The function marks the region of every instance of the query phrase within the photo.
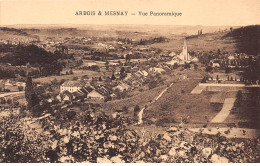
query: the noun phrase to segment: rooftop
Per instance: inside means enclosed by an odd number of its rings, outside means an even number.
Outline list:
[[[63,83],[62,86],[84,86],[84,84],[82,82],[78,81],[67,81]]]

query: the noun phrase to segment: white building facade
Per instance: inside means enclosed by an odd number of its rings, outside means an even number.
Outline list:
[[[76,92],[83,88],[85,86],[79,81],[66,81],[68,82],[64,82],[60,87],[60,93],[63,93],[61,92],[67,91],[71,93]]]

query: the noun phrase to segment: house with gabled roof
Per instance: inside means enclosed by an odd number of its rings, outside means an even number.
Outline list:
[[[73,94],[68,91],[63,91],[63,92],[57,95],[56,97],[60,102],[65,101],[72,101],[73,99]]]
[[[122,92],[122,91],[130,89],[130,86],[125,83],[120,83],[120,84],[113,88],[113,90],[116,90],[117,89]]]
[[[93,100],[104,100],[105,98],[105,96],[101,94],[101,93],[95,90],[94,90],[90,92],[87,96],[88,99]]]
[[[154,74],[159,73],[160,74],[164,72],[165,72],[165,70],[161,68],[155,67],[151,67],[150,69],[149,67],[149,72],[150,72]]]
[[[83,86],[85,87],[81,87],[83,88],[81,89],[77,92],[85,94],[86,95],[91,92],[91,91],[95,89],[94,87],[90,86]]]

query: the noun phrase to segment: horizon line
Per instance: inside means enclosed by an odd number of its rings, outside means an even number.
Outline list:
[[[108,25],[118,25],[125,26],[123,25],[128,26],[138,26],[136,25],[145,26],[206,26],[210,27],[210,26],[212,27],[225,26],[229,27],[227,26],[240,27],[246,26],[250,26],[254,25],[252,26],[260,25],[260,24],[256,24],[240,25],[203,25],[199,24],[195,25],[180,25],[164,24],[81,24],[69,23],[65,23],[49,24],[44,23],[42,24],[34,24],[26,23],[24,24],[10,24],[0,25],[1,27],[4,26],[27,26],[25,25],[30,26],[30,25],[33,26],[58,26],[79,25],[79,26],[86,25],[90,26],[93,25],[91,26],[99,25],[97,26]]]

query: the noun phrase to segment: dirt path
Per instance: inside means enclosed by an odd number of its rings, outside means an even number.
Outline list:
[[[191,94],[201,94],[201,92],[207,87],[205,86],[201,86],[198,84],[191,92]]]
[[[161,97],[162,97],[162,95],[174,84],[172,83],[167,87],[156,97],[155,98],[152,102],[148,103],[145,107],[142,108],[138,115],[138,124],[142,124],[143,120],[141,119],[143,119],[143,115],[144,111],[147,107],[155,102]]]
[[[236,98],[226,98],[224,102],[224,104],[222,109],[211,121],[211,123],[220,123],[224,122],[226,118],[227,118],[230,113],[230,112],[234,105]]]
[[[18,95],[26,93],[24,91],[20,91],[18,92],[11,92],[0,94],[0,98],[3,97],[4,97],[12,95]]]

